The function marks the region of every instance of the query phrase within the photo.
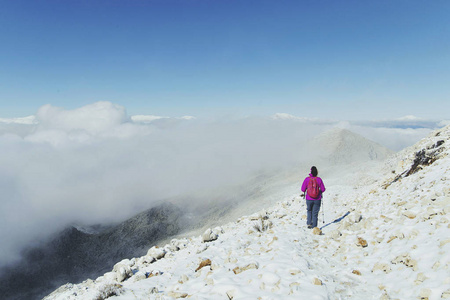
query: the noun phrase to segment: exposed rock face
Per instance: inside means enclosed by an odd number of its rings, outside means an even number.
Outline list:
[[[170,203],[165,203],[144,212],[116,226],[97,234],[87,234],[73,227],[68,228],[48,242],[38,247],[23,252],[25,258],[20,265],[3,270],[1,279],[0,294],[7,299],[33,299],[40,298],[57,287],[67,282],[79,282],[88,277],[96,277],[110,270],[116,262],[126,258],[144,255],[148,248],[160,240],[180,232],[182,219],[182,213],[180,209]],[[130,276],[130,268],[122,264],[115,269],[119,282]]]

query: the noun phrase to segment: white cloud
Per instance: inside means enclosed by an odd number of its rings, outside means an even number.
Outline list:
[[[19,124],[30,125],[37,124],[36,117],[34,116],[27,116],[29,117],[15,118],[0,118],[0,123],[9,124]]]
[[[443,120],[438,123],[439,127],[444,127],[448,125],[450,125],[450,120]]]
[[[156,120],[165,119],[170,118],[168,117],[159,116],[149,115],[135,115],[130,117],[133,122],[140,123],[150,123]]]
[[[73,110],[67,110],[49,105],[45,105],[38,110],[36,117],[38,124],[44,129],[54,129],[67,131],[78,130],[83,130],[94,134],[107,131],[128,121],[128,118],[124,107],[107,102],[98,102]]]
[[[413,115],[408,115],[401,117],[396,119],[396,120],[401,121],[408,121],[406,122],[413,121],[423,121],[423,119],[415,116]]]
[[[124,107],[107,102],[98,102],[77,109],[71,110],[45,105],[38,110],[35,121],[24,124],[0,124],[0,186],[2,193],[0,204],[0,240],[5,242],[0,243],[0,265],[10,261],[24,245],[40,239],[74,221],[90,224],[112,221],[128,217],[141,210],[150,207],[154,201],[182,194],[241,183],[250,176],[262,170],[291,167],[311,157],[305,146],[315,135],[340,123],[335,121],[306,119],[281,115],[276,118],[250,118],[235,120],[205,121],[186,117],[176,118],[157,118],[153,116],[128,116]],[[413,129],[383,128],[341,123],[345,127],[381,143],[397,147],[417,141],[426,132]]]
[[[308,121],[308,119],[303,117],[298,117],[290,114],[284,113],[277,113],[273,115],[272,118],[276,120],[292,120],[304,122]]]

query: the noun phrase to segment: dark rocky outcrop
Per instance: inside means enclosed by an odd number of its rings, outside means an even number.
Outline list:
[[[74,227],[68,228],[41,245],[23,251],[23,260],[17,265],[2,269],[1,276],[0,294],[2,299],[40,299],[59,286],[68,282],[74,283],[83,281],[87,278],[95,278],[111,270],[114,264],[123,259],[144,255],[151,246],[166,238],[180,233],[182,228],[186,228],[182,212],[176,205],[165,203],[147,210],[120,224],[95,234],[86,233]]]

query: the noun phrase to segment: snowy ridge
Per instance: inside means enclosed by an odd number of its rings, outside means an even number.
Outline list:
[[[321,151],[321,155],[327,160],[327,162],[335,165],[340,164],[348,165],[370,160],[383,160],[394,153],[385,147],[376,143],[348,130],[340,128],[334,128],[321,134],[312,141],[312,148],[315,151]]]
[[[65,284],[44,299],[174,299],[178,298],[205,299],[441,299],[450,297],[450,228],[448,215],[450,211],[450,191],[448,179],[450,172],[450,125],[435,132],[415,145],[391,157],[383,167],[384,172],[375,180],[353,186],[333,185],[328,187],[323,209],[327,223],[323,225],[321,211],[319,220],[323,230],[307,230],[305,224],[305,207],[303,199],[297,194],[288,194],[275,205],[262,211],[216,228],[207,230],[203,235],[173,240],[163,247],[150,249],[146,256],[122,261],[115,265],[113,270],[94,280],[89,279],[80,284]]]

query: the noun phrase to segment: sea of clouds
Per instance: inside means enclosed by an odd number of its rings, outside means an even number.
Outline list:
[[[72,110],[47,105],[42,106],[35,115],[24,118],[0,119],[0,218],[0,267],[20,259],[20,251],[26,246],[44,239],[51,234],[59,231],[69,224],[105,224],[123,220],[149,207],[157,201],[206,189],[238,184],[260,172],[282,170],[310,160],[313,154],[304,147],[315,135],[336,126],[348,129],[395,150],[399,150],[416,142],[435,128],[445,125],[447,121],[426,121],[414,117],[376,122],[349,122],[301,118],[285,114],[278,114],[270,117],[220,118],[213,120],[203,120],[187,116],[176,118],[153,116],[129,116],[125,107],[108,102],[99,102]]]

